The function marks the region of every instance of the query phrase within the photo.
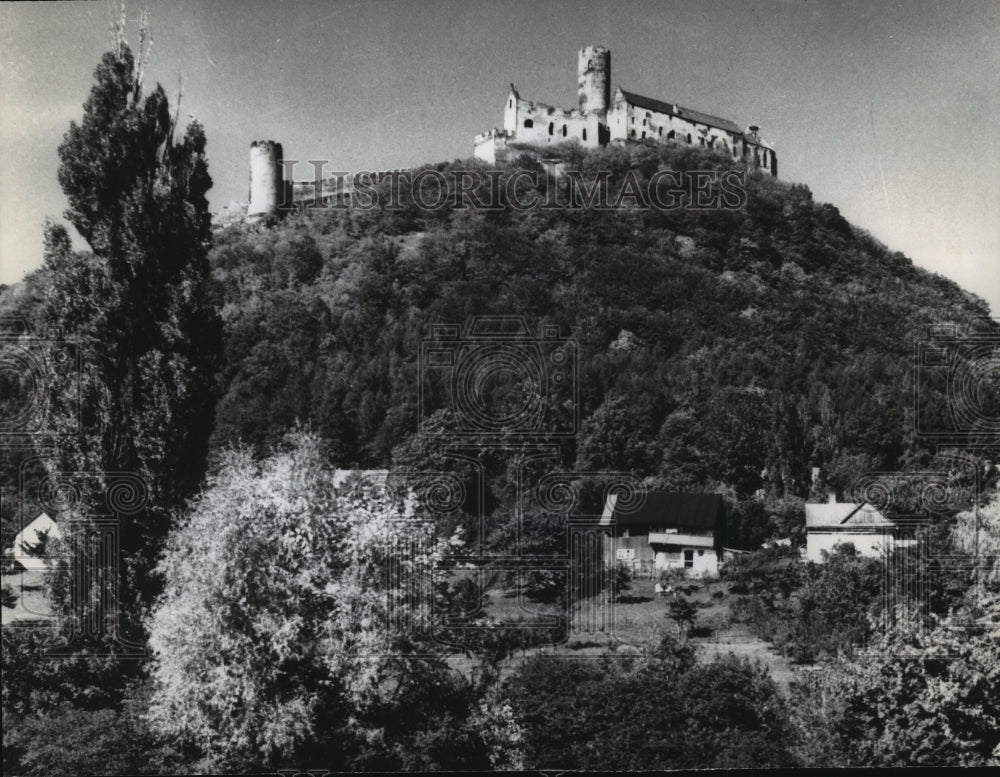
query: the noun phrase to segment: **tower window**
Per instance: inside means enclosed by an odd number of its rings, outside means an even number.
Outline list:
[[[548,133],[551,137],[554,133],[554,122],[550,122],[548,126]]]
[[[582,128],[582,140],[586,141],[587,139],[587,132],[586,128]]]
[[[533,120],[529,118],[530,119],[525,119],[523,125],[526,128],[532,128],[533,126]]]
[[[691,144],[692,142],[692,137],[690,133],[688,133],[687,136],[687,143]]]
[[[670,130],[668,134],[668,139],[674,139],[676,134],[674,130]]]
[[[641,135],[641,138],[644,139],[646,138],[646,133],[644,130]]]
[[[513,99],[509,100],[509,106],[507,107],[512,108],[513,106]]]

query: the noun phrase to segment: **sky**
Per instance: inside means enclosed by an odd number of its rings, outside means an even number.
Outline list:
[[[612,89],[617,87],[731,119],[741,126],[756,124],[778,153],[780,178],[809,186],[817,201],[833,203],[847,219],[923,267],[943,275],[990,302],[993,316],[1000,316],[1000,6],[997,0],[818,1],[814,0],[707,0],[679,2],[547,0],[320,1],[168,0],[147,3],[154,41],[146,79],[161,82],[173,101],[182,82],[181,117],[196,116],[207,130],[212,210],[247,199],[249,145],[256,138],[280,141],[287,159],[328,159],[331,170],[393,169],[472,156],[473,135],[502,123],[502,107],[511,81],[523,97],[568,108],[576,106],[576,51],[586,45],[605,45],[612,53]],[[41,263],[43,218],[60,216],[67,205],[57,180],[58,146],[71,120],[79,121],[100,55],[109,48],[110,1],[0,3],[0,283],[13,283]],[[137,41],[138,3],[129,3],[130,41]]]

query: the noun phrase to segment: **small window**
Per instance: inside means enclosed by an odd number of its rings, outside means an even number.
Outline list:
[[[567,126],[564,124],[562,128],[562,136],[565,137],[567,136]]]
[[[513,99],[509,100],[509,108],[512,108],[513,106]]]
[[[644,118],[642,124],[643,127],[647,126],[647,119]]]
[[[548,126],[548,133],[551,137],[554,133],[554,122],[550,122]]]
[[[667,135],[668,139],[674,139],[676,135],[675,131],[671,130]]]
[[[587,132],[586,128],[582,128],[582,140],[586,141],[587,139]]]
[[[633,128],[630,132],[630,136],[634,139],[636,136],[636,132]]]
[[[661,138],[663,134],[663,129],[664,128],[660,127],[658,129],[658,134]]]
[[[703,549],[699,549],[698,552],[699,557],[705,556],[704,555],[704,551]]]
[[[631,122],[634,126],[635,121],[635,117],[633,115],[631,118]]]
[[[526,128],[532,128],[533,126],[533,120],[531,119],[525,119],[523,125]]]
[[[690,133],[688,133],[687,136],[687,143],[690,144],[692,143],[692,137]]]
[[[693,549],[686,549],[683,551],[684,565],[685,568],[692,568],[694,564],[694,553]]]
[[[641,138],[644,139],[646,138],[646,133],[644,130],[641,134]]]

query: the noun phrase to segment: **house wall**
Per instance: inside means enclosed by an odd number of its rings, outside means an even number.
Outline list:
[[[624,564],[637,572],[641,570],[658,571],[668,569],[684,569],[684,550],[689,549],[693,552],[693,566],[688,569],[690,574],[712,576],[718,575],[719,561],[716,549],[686,545],[676,545],[649,544],[649,533],[644,532],[633,536],[618,536],[605,544],[604,561],[610,565]]]
[[[685,569],[684,550],[691,550],[693,566],[688,568],[689,574],[700,576],[714,576],[718,574],[718,558],[716,550],[712,548],[690,548],[683,546],[667,546],[653,545],[653,549],[655,553],[655,566],[657,570],[676,569]]]
[[[809,529],[807,536],[807,560],[819,563],[823,562],[822,551],[832,553],[835,546],[842,543],[853,543],[854,547],[862,556],[876,558],[893,549],[894,542],[893,535],[887,532],[826,531]]]

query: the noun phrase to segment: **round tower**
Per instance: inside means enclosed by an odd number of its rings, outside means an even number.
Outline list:
[[[587,46],[580,50],[578,56],[578,92],[580,109],[584,112],[605,114],[610,104],[611,70],[610,50],[602,46]]]
[[[278,215],[279,207],[283,201],[284,188],[282,159],[283,153],[281,144],[273,141],[252,141],[250,151],[250,179],[249,202],[247,217],[255,219],[272,218]]]

